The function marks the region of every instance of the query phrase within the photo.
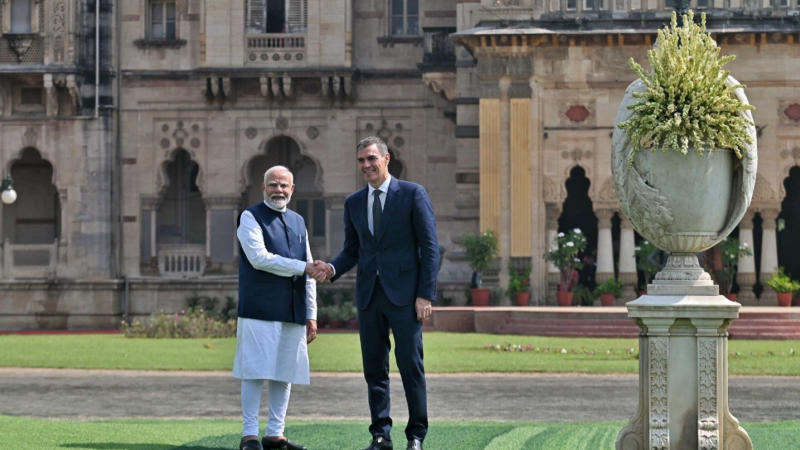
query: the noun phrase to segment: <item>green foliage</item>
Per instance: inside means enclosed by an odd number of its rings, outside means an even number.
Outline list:
[[[484,271],[488,266],[497,256],[497,239],[496,234],[492,231],[487,231],[477,234],[469,234],[465,235],[462,242],[464,247],[472,269],[477,272]]]
[[[122,331],[127,338],[212,338],[231,337],[236,335],[236,319],[221,320],[201,308],[191,308],[174,314],[162,312],[153,313],[147,320],[134,320],[130,324],[123,322],[121,326]]]
[[[586,286],[582,284],[578,284],[574,287],[573,294],[573,305],[588,306],[593,306],[594,297],[592,291]]]
[[[785,273],[785,269],[783,267],[779,267],[765,283],[777,292],[792,292],[800,290],[800,282],[794,280]]]
[[[621,295],[622,283],[615,278],[612,277],[607,279],[602,283],[595,288],[594,293],[595,298],[600,296],[602,294],[613,294],[616,299]]]
[[[220,321],[226,321],[231,319],[235,320],[238,314],[237,309],[237,304],[236,299],[232,296],[226,296],[224,304],[218,310],[219,303],[219,299],[216,297],[195,294],[187,299],[187,305],[189,310],[200,310],[204,311],[206,315]]]
[[[738,262],[741,257],[752,256],[752,251],[747,243],[740,243],[738,238],[729,237],[716,245],[721,249],[722,269],[717,272],[717,276],[720,282],[720,285],[724,294],[730,293],[732,288],[735,275],[737,271]]]
[[[562,232],[557,233],[556,239],[551,248],[544,256],[546,260],[553,263],[560,270],[560,277],[559,290],[564,291],[571,291],[577,282],[577,270],[583,267],[578,255],[586,246],[586,237],[578,227],[566,233]]]
[[[519,269],[509,266],[509,283],[507,291],[507,295],[514,296],[520,293],[527,292],[529,288],[529,283],[530,267],[526,266]]]
[[[644,148],[669,150],[687,154],[691,147],[700,153],[717,149],[727,149],[733,151],[740,159],[753,139],[747,132],[747,126],[754,124],[741,113],[755,108],[741,102],[734,94],[734,90],[745,87],[739,84],[730,86],[725,83],[730,73],[722,67],[736,58],[732,55],[721,57],[719,48],[707,32],[705,12],[701,16],[701,25],[694,23],[692,10],[682,17],[682,26],[677,26],[677,14],[673,12],[670,26],[659,30],[654,48],[647,52],[652,72],[647,72],[631,58],[629,63],[647,88],[644,92],[634,93],[639,102],[629,106],[634,113],[631,118],[618,124],[619,128],[626,131],[632,146],[628,164],[632,164],[635,153]]]
[[[653,260],[660,250],[652,243],[647,240],[642,240],[639,245],[634,248],[634,253],[636,261],[637,270],[641,271],[644,276],[644,281],[645,285],[651,281],[653,276],[663,268]]]

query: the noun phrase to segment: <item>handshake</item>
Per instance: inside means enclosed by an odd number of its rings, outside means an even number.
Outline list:
[[[309,274],[312,277],[319,282],[323,282],[328,280],[335,274],[331,265],[321,260],[316,260],[312,263],[313,262],[306,263],[305,273]]]

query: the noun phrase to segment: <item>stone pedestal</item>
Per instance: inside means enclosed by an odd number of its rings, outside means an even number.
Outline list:
[[[751,439],[728,409],[727,362],[727,328],[738,315],[740,305],[718,294],[718,288],[699,265],[694,254],[675,254],[670,256],[666,266],[649,286],[647,294],[627,304],[629,315],[640,328],[639,357],[639,404],[636,414],[617,437],[616,449],[710,449],[753,449]]]

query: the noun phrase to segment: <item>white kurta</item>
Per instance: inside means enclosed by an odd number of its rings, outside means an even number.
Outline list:
[[[245,379],[267,379],[299,384],[309,384],[310,378],[305,329],[304,325],[290,323],[243,318],[239,318],[237,324],[237,345],[233,368],[233,377]],[[305,262],[284,257],[268,252],[264,243],[262,231],[252,214],[248,211],[243,211],[237,232],[237,236],[247,259],[255,269],[269,272],[278,276],[290,276],[303,275],[305,271]],[[306,276],[306,318],[316,320],[316,284],[313,278]],[[308,262],[313,261],[307,239]],[[265,298],[271,294],[264,292]]]

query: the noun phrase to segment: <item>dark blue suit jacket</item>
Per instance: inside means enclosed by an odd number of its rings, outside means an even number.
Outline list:
[[[336,272],[333,281],[358,264],[356,286],[356,304],[361,309],[366,309],[372,297],[376,276],[379,272],[381,284],[389,300],[395,305],[404,306],[412,303],[418,297],[436,301],[436,282],[439,264],[439,250],[433,208],[425,189],[420,185],[391,177],[384,205],[380,229],[376,237],[371,234],[368,227],[367,208],[368,186],[346,197],[344,213],[345,239],[343,251],[331,262]]]

